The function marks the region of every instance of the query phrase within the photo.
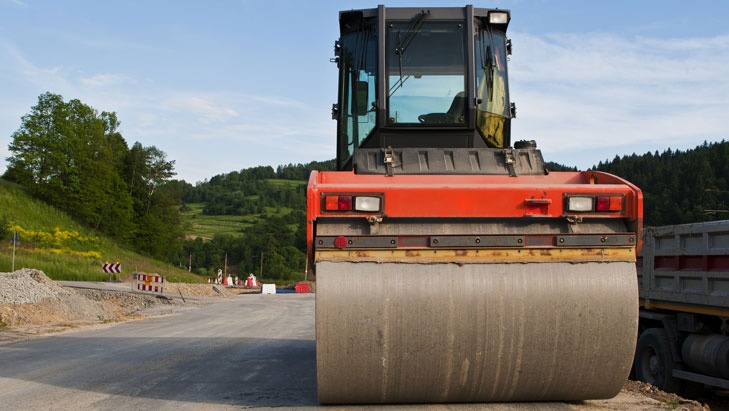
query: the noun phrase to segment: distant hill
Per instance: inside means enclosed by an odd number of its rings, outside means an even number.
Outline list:
[[[208,180],[186,188],[183,197],[184,205],[182,210],[188,236],[179,253],[171,257],[172,263],[181,264],[191,262],[197,273],[203,275],[212,275],[211,270],[225,265],[231,273],[241,276],[253,273],[260,277],[278,282],[303,281],[306,267],[306,248],[305,229],[306,207],[306,184],[311,170],[334,170],[334,160],[324,162],[280,166],[275,170],[271,167],[256,167],[214,176]]]

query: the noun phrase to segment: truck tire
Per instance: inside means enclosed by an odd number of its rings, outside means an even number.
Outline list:
[[[670,342],[665,331],[659,328],[649,328],[642,333],[639,338],[636,349],[634,365],[635,367],[635,375],[638,380],[649,383],[664,391],[671,392],[680,392],[682,385],[682,381],[673,377],[672,374],[674,368],[678,368],[680,364],[674,361],[671,352]]]

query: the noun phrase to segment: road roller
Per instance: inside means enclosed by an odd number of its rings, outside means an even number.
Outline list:
[[[523,138],[512,143],[510,125],[517,111],[509,95],[507,64],[512,48],[506,33],[511,16],[509,10],[467,7],[447,8],[378,8],[342,11],[339,15],[340,37],[335,43],[333,62],[338,66],[338,98],[331,111],[337,123],[336,171],[312,171],[307,187],[307,239],[310,276],[316,280],[316,357],[318,397],[321,404],[425,403],[540,401],[573,401],[610,398],[618,393],[629,374],[636,344],[638,317],[636,254],[640,247],[642,223],[642,195],[639,188],[617,176],[596,171],[549,171],[535,141]]]

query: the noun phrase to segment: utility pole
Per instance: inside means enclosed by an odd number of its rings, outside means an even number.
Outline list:
[[[16,251],[16,247],[19,241],[19,238],[17,230],[14,230],[12,242],[13,246],[12,268],[12,272],[15,272],[14,268]]]

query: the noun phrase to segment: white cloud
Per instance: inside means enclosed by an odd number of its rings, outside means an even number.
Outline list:
[[[292,163],[305,163],[315,160],[326,160],[334,157],[335,143],[335,124],[330,118],[329,107],[313,106],[284,96],[270,95],[239,94],[223,92],[201,94],[190,91],[158,91],[149,93],[137,102],[130,96],[113,100],[118,108],[104,108],[117,111],[122,122],[121,132],[129,144],[139,140],[145,146],[154,145],[167,153],[169,158],[175,160],[179,178],[192,182],[235,170],[262,165],[276,165]]]
[[[285,97],[272,95],[265,96],[263,95],[257,95],[255,96],[246,96],[245,98],[250,102],[256,104],[261,104],[275,106],[279,108],[293,108],[302,109],[308,107],[308,105],[301,101]]]
[[[163,102],[163,106],[168,110],[184,114],[190,114],[194,116],[200,121],[207,124],[225,122],[239,115],[235,110],[218,104],[210,99],[192,95],[176,95]]]
[[[133,84],[137,82],[132,78],[126,75],[120,74],[103,73],[99,73],[88,77],[83,77],[79,79],[80,83],[87,86],[100,88],[107,87],[116,86],[128,83]]]
[[[66,78],[67,70],[62,64],[55,65],[50,67],[42,67],[35,64],[28,58],[14,45],[4,41],[0,43],[1,47],[0,52],[3,56],[2,60],[3,62],[2,75],[6,75],[17,83],[18,81],[28,83],[38,88],[42,88],[49,90],[51,86],[62,87],[66,87],[68,83]]]
[[[671,146],[691,147],[705,140],[714,141],[729,137],[729,120],[726,114],[729,110],[729,80],[724,73],[729,64],[729,36],[685,39],[660,39],[601,34],[531,36],[523,33],[511,33],[516,42],[516,53],[511,62],[512,99],[517,102],[519,118],[513,121],[513,139],[536,139],[545,153],[578,152],[585,150],[591,154],[571,158],[565,164],[586,168],[618,153],[630,154],[632,149],[654,147],[660,151]]]

